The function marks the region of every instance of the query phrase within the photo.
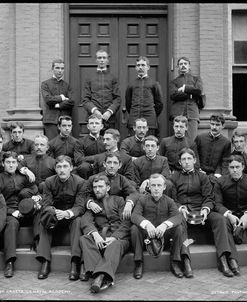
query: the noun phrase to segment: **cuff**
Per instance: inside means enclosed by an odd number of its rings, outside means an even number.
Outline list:
[[[168,229],[172,228],[174,224],[170,221],[168,220],[164,221],[163,223],[167,225]]]
[[[60,94],[62,101],[64,101],[66,99],[64,95],[62,94]]]
[[[207,214],[211,213],[210,212],[210,208],[208,207],[202,207],[201,210],[205,209],[209,212]]]
[[[244,214],[247,214],[247,211],[245,211]]]
[[[87,201],[86,208],[90,210],[89,206],[90,202],[93,202],[93,199],[90,199]]]
[[[107,111],[109,111],[113,116],[113,111],[112,110],[108,108]]]
[[[222,215],[225,217],[229,216],[228,215],[228,214],[232,214],[233,213],[229,210],[228,210]]]
[[[65,218],[68,219],[69,219],[73,217],[74,215],[74,214],[71,210],[67,210],[67,211],[69,214],[69,218]]]
[[[131,200],[129,199],[125,201],[127,202],[125,203],[130,202],[131,204],[133,209],[134,205],[134,202]]]
[[[182,209],[187,209],[187,207],[182,205],[182,207],[181,205],[178,209],[180,213]]]
[[[149,225],[147,224],[151,222],[147,220],[143,220],[140,224],[140,227],[144,229],[146,229],[146,226]]]
[[[91,110],[92,115],[96,109],[97,111],[97,107],[93,107]]]

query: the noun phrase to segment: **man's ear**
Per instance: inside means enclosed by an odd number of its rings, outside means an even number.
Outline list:
[[[107,192],[109,192],[111,188],[108,184],[106,188],[107,190]]]
[[[181,161],[180,159],[179,161],[178,161],[181,166],[182,166]]]
[[[104,168],[106,168],[106,164],[104,160],[103,164]]]

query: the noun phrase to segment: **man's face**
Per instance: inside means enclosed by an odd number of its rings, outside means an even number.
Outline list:
[[[145,137],[147,133],[148,129],[147,122],[139,121],[137,121],[135,126],[133,126],[133,130],[135,131],[135,135],[139,138],[141,139]]]
[[[183,153],[181,157],[179,163],[180,161],[180,163],[182,167],[185,171],[190,171],[194,169],[194,166],[196,162],[196,160],[192,155],[188,153]]]
[[[48,150],[48,143],[46,139],[41,137],[37,137],[39,138],[35,138],[34,143],[34,149],[36,154],[38,155],[42,155],[46,154],[46,153]]]
[[[146,76],[148,73],[148,69],[149,71],[150,67],[147,63],[146,61],[142,60],[136,62],[136,66],[135,68],[138,74],[138,75],[142,76]]]
[[[183,59],[181,59],[178,64],[178,66],[179,72],[185,74],[183,73],[188,73],[190,69],[190,63],[187,61]]]
[[[24,133],[23,129],[18,126],[12,130],[11,135],[12,138],[14,142],[21,142],[23,138]]]
[[[72,128],[72,121],[70,120],[64,120],[64,118],[61,122],[61,125],[59,126],[58,127],[59,130],[61,135],[65,137],[69,136],[71,134]]]
[[[233,161],[229,163],[228,169],[231,176],[234,180],[238,180],[242,175],[244,168],[243,164],[241,162],[237,161]]]
[[[187,132],[187,127],[185,123],[181,122],[174,122],[173,129],[174,129],[174,133],[176,137],[184,137],[185,135],[186,130]]]
[[[5,159],[3,163],[4,169],[7,172],[11,174],[14,174],[18,166],[18,164],[17,159],[16,159],[12,157],[9,157]]]
[[[157,177],[159,178],[151,178],[149,181],[149,185],[151,193],[151,194],[154,198],[158,200],[162,195],[164,190],[165,190],[166,186],[163,178],[161,177]]]
[[[144,145],[143,148],[146,154],[146,156],[151,158],[155,157],[159,149],[159,147],[156,142],[151,140],[147,140]]]
[[[115,139],[114,138],[112,134],[107,134],[109,133],[105,134],[104,134],[103,138],[103,142],[105,146],[105,149],[108,151],[114,150],[117,146],[117,140]]]
[[[103,164],[107,173],[110,175],[115,175],[119,169],[120,169],[122,165],[119,161],[119,159],[115,156],[111,157],[107,157],[106,161]]]
[[[2,151],[3,143],[3,139],[4,138],[0,137],[0,153]]]
[[[100,180],[96,182],[93,182],[93,190],[95,195],[97,199],[101,199],[105,197],[107,193],[110,189],[110,186],[106,184],[104,180]]]
[[[243,136],[235,136],[233,139],[233,145],[236,151],[239,151],[244,152],[245,150],[245,137]]]
[[[106,68],[109,61],[108,58],[108,54],[105,52],[98,52],[96,55],[96,62],[98,66],[98,68],[102,69]]]
[[[103,127],[102,121],[101,119],[93,118],[94,119],[89,119],[87,126],[88,129],[91,134],[94,135],[98,134]]]
[[[210,126],[212,134],[215,136],[221,133],[221,132],[223,128],[223,126],[221,122],[213,120],[210,120]]]
[[[62,78],[64,74],[64,63],[55,63],[53,69],[52,68],[53,72],[53,75],[58,79]]]
[[[70,174],[73,168],[70,164],[70,163],[64,160],[65,161],[59,162],[57,163],[55,169],[57,174],[61,180],[65,180],[69,178],[70,176]]]

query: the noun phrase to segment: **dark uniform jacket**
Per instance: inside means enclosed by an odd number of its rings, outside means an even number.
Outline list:
[[[56,136],[56,137],[49,141],[49,148],[48,153],[51,157],[56,158],[60,155],[66,155],[70,157],[73,161],[74,157],[75,146],[78,140],[72,136],[64,137],[63,137],[60,135]]]
[[[215,202],[212,186],[208,177],[205,173],[195,170],[189,173],[182,171],[175,171],[170,180],[171,180],[173,184],[172,193],[172,197],[176,202],[178,207],[182,206],[182,205],[186,206],[189,211],[200,211],[203,207],[207,207],[211,210],[215,209],[214,208]]]
[[[146,119],[149,127],[155,129],[158,127],[157,121],[157,117],[161,112],[163,108],[162,95],[161,87],[159,83],[154,81],[149,77],[147,77],[135,79],[134,83],[129,85],[126,90],[125,98],[126,102],[126,108],[129,115],[128,124],[128,128],[132,128],[136,118],[140,118],[142,117]]]
[[[196,97],[201,95],[203,90],[202,81],[200,77],[194,76],[190,72],[188,73],[182,74],[170,82],[170,97],[172,102],[170,117],[172,121],[174,117],[179,115],[183,115],[190,119],[197,119],[199,122],[199,111],[198,106],[196,102]],[[185,92],[178,92],[178,88],[182,87],[185,83]]]
[[[38,193],[38,189],[36,185],[29,182],[28,178],[17,171],[15,174],[10,174],[6,172],[4,172],[0,173],[0,194],[2,194],[5,200],[7,207],[7,215],[11,215],[14,211],[18,210],[18,205],[20,201],[24,198],[31,197],[37,194]]]
[[[131,222],[140,227],[140,223],[144,220],[148,220],[156,227],[165,221],[168,220],[174,224],[173,227],[174,227],[180,224],[182,220],[182,216],[181,216],[175,203],[173,199],[172,199],[166,195],[162,195],[162,197],[157,201],[149,194],[141,195],[141,196],[132,212],[131,219]]]
[[[46,178],[56,174],[55,167],[55,159],[51,157],[46,154],[41,156],[34,154],[30,155],[26,155],[20,164],[20,167],[26,167],[34,173],[36,180],[35,178],[35,183],[38,185],[42,182],[46,180]]]
[[[232,179],[230,175],[225,175],[217,179],[217,183],[215,185],[215,191],[216,209],[219,213],[224,214],[228,210],[232,211],[233,214],[239,217],[241,217],[247,209],[247,175],[243,174],[241,178],[236,181]]]
[[[89,114],[91,114],[91,111],[95,106],[102,114],[108,109],[112,110],[113,114],[108,121],[111,123],[115,121],[115,115],[120,107],[121,101],[121,97],[117,78],[111,74],[107,71],[98,71],[89,79],[85,81],[84,91],[83,106],[85,107]]]
[[[20,155],[30,154],[34,152],[34,142],[31,140],[26,138],[22,138],[24,139],[20,142],[15,142],[11,140],[3,144],[3,146],[2,151],[6,152],[9,151],[13,151]]]
[[[71,174],[69,178],[64,182],[61,181],[58,175],[52,176],[46,179],[44,187],[43,195],[43,199],[42,204],[44,210],[48,206],[53,206],[58,209],[62,210],[66,210],[70,209],[73,213],[75,217],[81,215],[84,211],[84,198],[83,200],[84,192],[83,187],[84,183],[83,179],[77,175]]]
[[[143,149],[142,141],[140,141],[136,136],[132,136],[124,139],[121,143],[120,150],[124,152],[132,157],[139,157],[145,155],[145,151]]]
[[[75,163],[78,167],[83,161],[88,161],[86,162],[93,163],[94,161],[94,155],[102,153],[105,151],[105,147],[103,141],[103,137],[101,136],[97,139],[91,135],[89,134],[81,138],[79,138],[75,145],[74,158]]]
[[[181,138],[177,138],[174,134],[173,136],[167,137],[162,139],[160,145],[160,150],[159,148],[160,155],[167,157],[170,169],[173,171],[174,170],[180,170],[182,169],[180,164],[179,163],[179,153],[182,148],[186,147],[190,148],[190,143],[187,137],[185,136]]]
[[[134,171],[135,177],[135,181],[139,187],[141,185],[143,181],[149,178],[151,174],[157,173],[161,174],[167,178],[169,178],[171,173],[169,167],[167,158],[163,156],[157,155],[154,159],[150,159],[145,155],[140,157],[133,161]]]
[[[81,222],[81,227],[85,235],[92,232],[97,231],[104,237],[114,237],[117,239],[130,239],[130,220],[123,220],[123,211],[125,204],[124,198],[115,195],[106,196],[103,200],[98,200],[94,201],[103,209],[100,213],[95,213],[88,209],[82,217]]]
[[[41,92],[43,99],[41,106],[43,113],[43,124],[57,124],[59,116],[63,115],[67,115],[71,116],[71,111],[74,104],[74,97],[73,92],[69,84],[63,80],[58,81],[56,78],[53,77],[41,83]],[[70,99],[68,100],[62,101],[61,94]],[[60,108],[55,108],[55,106],[58,102],[60,104]]]
[[[231,143],[228,138],[224,137],[221,133],[218,137],[213,137],[209,131],[208,133],[201,133],[196,137],[192,148],[196,151],[198,159],[199,157],[200,164],[200,168],[208,174],[214,173],[213,174],[217,173],[222,174],[225,169],[226,169],[227,163],[226,159],[230,156],[231,148]]]
[[[121,151],[116,151],[119,152],[119,153],[122,164],[121,168],[118,171],[118,173],[123,175],[129,179],[132,180],[134,180],[134,173],[132,160],[131,156],[130,156],[125,153]],[[106,152],[99,154],[94,156],[94,161],[93,174],[96,174],[105,170],[105,169],[103,165],[104,160],[105,162]]]
[[[135,203],[137,199],[139,194],[137,192],[132,182],[129,181],[129,179],[122,175],[118,173],[117,173],[113,176],[109,175],[104,171],[94,175],[90,176],[88,180],[86,180],[86,187],[84,192],[87,201],[92,198],[93,194],[93,181],[96,176],[105,175],[107,176],[110,182],[110,189],[109,194],[111,195],[115,195],[123,197],[125,200],[129,199],[133,201],[135,205]]]

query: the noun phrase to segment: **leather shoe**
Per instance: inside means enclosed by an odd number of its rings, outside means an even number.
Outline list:
[[[180,264],[176,261],[171,261],[170,268],[172,273],[178,278],[183,278],[183,273],[180,268],[179,265]]]
[[[41,268],[38,274],[38,279],[46,279],[48,277],[50,270],[50,262],[48,261],[44,261],[42,264]]]
[[[107,289],[111,286],[115,284],[111,281],[106,279],[104,279],[100,289],[100,291],[102,291]]]
[[[73,261],[71,263],[71,270],[69,276],[69,280],[74,281],[78,280],[79,278],[79,273],[80,267],[79,269],[79,264]]]
[[[193,278],[193,272],[191,266],[191,262],[189,258],[187,257],[185,257],[184,260],[184,276],[187,278]]]
[[[222,272],[224,276],[229,277],[233,277],[234,275],[232,271],[230,269],[228,265],[227,260],[225,255],[222,255],[219,259],[218,267],[221,272]]]
[[[229,266],[231,270],[234,274],[234,275],[239,276],[240,274],[240,268],[236,260],[237,259],[232,258],[231,257],[228,261]]]
[[[100,290],[101,286],[103,282],[104,276],[104,274],[99,274],[93,281],[90,288],[91,292],[96,293],[98,293]]]
[[[85,269],[84,265],[82,262],[81,266],[79,278],[81,281],[88,281],[91,276],[91,273],[90,272],[86,272]]]
[[[4,276],[7,278],[9,278],[13,277],[14,273],[14,271],[13,262],[9,261],[10,262],[7,262],[4,272]]]
[[[135,264],[134,272],[133,275],[135,279],[141,279],[143,275],[143,262],[141,261],[136,261]]]

